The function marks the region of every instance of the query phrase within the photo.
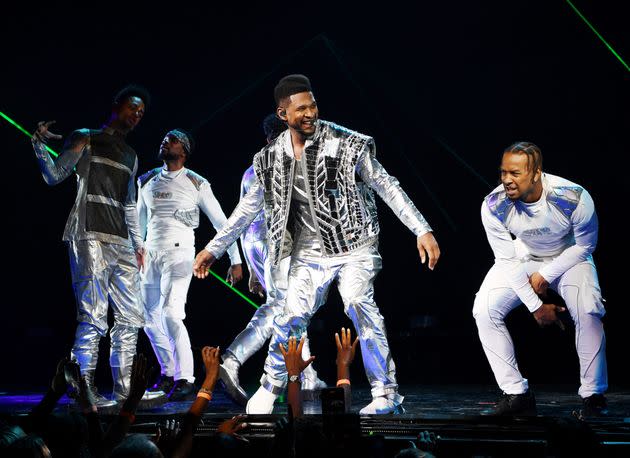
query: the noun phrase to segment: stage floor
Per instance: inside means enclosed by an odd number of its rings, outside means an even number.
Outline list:
[[[405,415],[427,418],[458,418],[482,415],[482,411],[489,408],[498,400],[500,393],[495,387],[485,386],[459,385],[428,386],[424,385],[409,385],[400,387],[400,392],[404,397]],[[570,416],[581,408],[581,401],[576,392],[572,391],[572,387],[548,386],[537,386],[532,388],[537,400],[538,415],[558,417]],[[0,392],[0,413],[26,414],[42,398],[43,393]],[[630,390],[611,390],[606,394],[609,405],[609,418],[622,419],[630,424]],[[232,415],[243,413],[244,409],[230,401],[218,386],[208,410],[208,414]],[[139,410],[138,415],[174,415],[184,413],[190,406],[190,402],[171,402],[154,409]],[[370,392],[367,386],[353,386],[352,395],[353,401],[352,412],[356,413],[371,400]],[[314,414],[321,413],[321,405],[317,402],[305,401],[304,406],[306,412]],[[59,403],[58,409],[72,409],[73,401],[64,396]],[[276,402],[274,414],[286,414],[286,405],[280,397],[280,402]]]
[[[610,413],[606,417],[578,419],[575,414],[581,409],[581,401],[573,387],[547,386],[532,387],[537,400],[538,416],[529,418],[500,418],[481,415],[484,410],[490,408],[500,396],[496,387],[467,385],[417,386],[400,387],[401,394],[405,396],[404,405],[406,413],[401,415],[355,417],[363,436],[381,437],[393,453],[405,447],[423,431],[430,431],[437,434],[440,456],[548,456],[560,429],[564,439],[592,433],[602,448],[599,456],[630,456],[630,391],[611,389],[607,395]],[[157,423],[181,416],[188,409],[190,402],[166,403],[157,408],[138,411],[131,432],[151,435],[155,433]],[[230,401],[218,387],[212,401],[197,432],[200,440],[211,435],[222,420],[244,412],[243,408]],[[242,434],[253,443],[265,447],[273,440],[275,422],[287,412],[287,404],[281,400],[276,405],[273,415],[248,416],[245,421],[250,425]],[[42,397],[42,393],[14,393],[0,392],[0,413],[18,415],[26,414]],[[369,387],[353,387],[352,413],[356,413],[371,400]],[[317,414],[322,412],[318,401],[305,401],[304,406],[305,413]],[[57,407],[58,411],[74,410],[73,401],[64,396]],[[107,422],[116,412],[101,412],[102,419]]]

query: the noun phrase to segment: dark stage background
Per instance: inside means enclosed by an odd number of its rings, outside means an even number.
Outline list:
[[[150,88],[154,103],[129,141],[139,153],[141,173],[159,165],[155,158],[164,133],[175,126],[194,129],[199,147],[188,166],[208,178],[227,215],[237,203],[241,176],[264,141],[260,120],[274,108],[272,91],[277,79],[288,73],[303,72],[311,78],[323,118],[376,137],[379,160],[402,184],[434,228],[443,255],[434,273],[420,265],[413,236],[380,200],[381,248],[385,266],[376,283],[376,298],[385,317],[401,385],[416,383],[494,383],[479,342],[471,312],[474,295],[493,259],[480,222],[479,210],[482,199],[497,182],[501,149],[516,140],[535,141],[543,150],[546,170],[584,185],[594,197],[600,218],[600,241],[595,255],[608,311],[606,319],[610,380],[613,386],[627,386],[628,308],[626,294],[628,247],[624,221],[628,168],[628,72],[563,0],[496,2],[418,2],[416,6],[389,3],[365,7],[323,2],[230,6],[226,3],[192,7],[176,1],[167,9],[86,3],[2,11],[1,109],[32,130],[39,120],[57,119],[54,131],[66,135],[76,128],[97,127],[107,118],[113,93],[131,81]],[[66,251],[60,237],[75,194],[74,179],[50,189],[42,180],[28,139],[2,120],[0,128],[3,149],[5,210],[0,389],[33,388],[47,385],[57,360],[70,351],[75,327],[75,310]],[[522,306],[509,319],[522,369],[532,384],[565,383],[577,389],[578,369],[571,330],[539,329]],[[194,347],[221,345],[224,349],[248,321],[254,309],[215,280],[192,280],[186,320]],[[335,290],[309,329],[317,368],[329,384],[334,378],[334,330],[349,323]],[[621,2],[575,0],[576,4],[621,55],[630,59],[626,12]],[[261,373],[264,350],[245,366],[242,377],[252,387]],[[196,235],[201,248],[215,233],[205,219]],[[102,344],[101,381],[108,375],[105,339]],[[356,381],[366,381],[359,361],[353,369]],[[226,258],[215,266],[223,274],[229,265]],[[141,351],[152,353],[141,331]]]

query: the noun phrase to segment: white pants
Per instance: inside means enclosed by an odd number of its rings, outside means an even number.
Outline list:
[[[144,329],[150,340],[155,353],[161,367],[161,373],[168,376],[173,376],[175,380],[185,379],[192,383],[194,382],[194,369],[193,356],[189,336],[184,323],[186,298],[192,275],[192,267],[195,255],[194,247],[185,247],[166,250],[145,250],[144,271],[141,275],[141,289],[145,313],[146,325]]]
[[[602,302],[596,269],[592,261],[585,261],[571,268],[550,285],[564,300],[575,327],[575,341],[580,367],[580,382],[579,395],[584,398],[591,395],[605,392],[607,388],[607,371],[605,353],[605,336],[601,319],[605,312]],[[521,394],[528,390],[528,382],[520,373],[515,356],[513,343],[504,321],[507,314],[521,303],[514,291],[509,285],[504,274],[495,263],[486,276],[474,301],[473,314],[476,321],[481,342],[498,384],[502,391],[507,394]],[[523,265],[529,275],[540,270],[545,263],[551,261],[525,260]]]

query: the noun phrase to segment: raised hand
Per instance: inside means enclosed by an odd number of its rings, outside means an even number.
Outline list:
[[[231,266],[228,270],[227,279],[228,282],[233,286],[240,281],[243,277],[242,265],[240,264],[236,264]]]
[[[72,386],[77,393],[79,404],[83,412],[87,412],[96,411],[96,403],[90,390],[87,385],[86,378],[81,376],[79,364],[74,360],[66,363],[64,367],[64,375],[67,384]]]
[[[243,441],[248,441],[237,433],[242,430],[249,425],[242,420],[246,417],[243,415],[238,415],[226,420],[219,425],[217,429],[217,433],[221,433],[226,434]]]
[[[357,336],[352,343],[351,336],[351,330],[349,329],[341,328],[341,338],[339,333],[335,333],[335,339],[337,347],[337,356],[336,363],[338,367],[341,366],[349,367],[351,364],[354,358],[359,339]]]
[[[202,386],[207,389],[213,390],[217,380],[218,380],[220,361],[220,351],[219,347],[211,347],[207,346],[202,349],[202,357],[206,372],[205,380]]]
[[[540,326],[546,326],[556,324],[563,330],[565,330],[564,325],[557,315],[557,313],[566,311],[566,308],[552,304],[543,303],[537,310],[532,313],[534,317]]]
[[[60,396],[64,394],[68,388],[68,384],[66,380],[65,370],[66,364],[70,363],[68,357],[64,357],[57,365],[56,372],[51,383],[51,390],[55,393],[60,395]]]
[[[124,404],[123,410],[131,413],[135,412],[141,400],[148,385],[149,377],[149,371],[147,367],[147,358],[142,354],[136,354],[134,357],[131,372],[129,394]]]
[[[417,248],[423,265],[426,261],[427,255],[429,259],[428,263],[428,267],[433,270],[439,259],[440,255],[440,250],[437,242],[432,232],[429,232],[417,238]]]
[[[62,139],[62,136],[53,133],[49,131],[49,127],[57,121],[40,121],[37,126],[37,128],[33,136],[37,140],[46,143],[50,140],[53,139],[57,140]]]
[[[303,370],[310,365],[316,356],[312,356],[306,360],[303,360],[302,355],[302,350],[305,342],[305,338],[303,335],[298,344],[295,336],[291,336],[288,341],[287,350],[285,350],[281,342],[279,345],[280,350],[284,358],[288,376],[296,375],[300,375]]]
[[[202,249],[197,255],[194,262],[193,267],[193,272],[196,277],[202,279],[206,278],[209,274],[209,270],[212,265],[217,259],[211,253],[204,249]]]

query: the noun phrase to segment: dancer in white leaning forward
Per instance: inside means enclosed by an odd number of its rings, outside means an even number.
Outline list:
[[[583,400],[585,415],[598,415],[606,412],[607,371],[605,353],[605,337],[601,318],[605,313],[592,254],[597,243],[598,223],[592,198],[584,188],[565,179],[542,172],[542,153],[536,145],[526,142],[517,142],[504,151],[501,164],[501,184],[483,200],[481,218],[496,261],[486,276],[475,299],[473,311],[482,345],[503,395],[492,413],[496,415],[536,415],[536,403],[527,381],[521,374],[516,361],[512,340],[504,322],[506,315],[521,303],[525,304],[540,325],[562,324],[557,314],[566,309],[550,302],[547,296],[547,288],[557,291],[564,300],[575,326],[575,342],[579,360],[581,385],[578,392]]]

